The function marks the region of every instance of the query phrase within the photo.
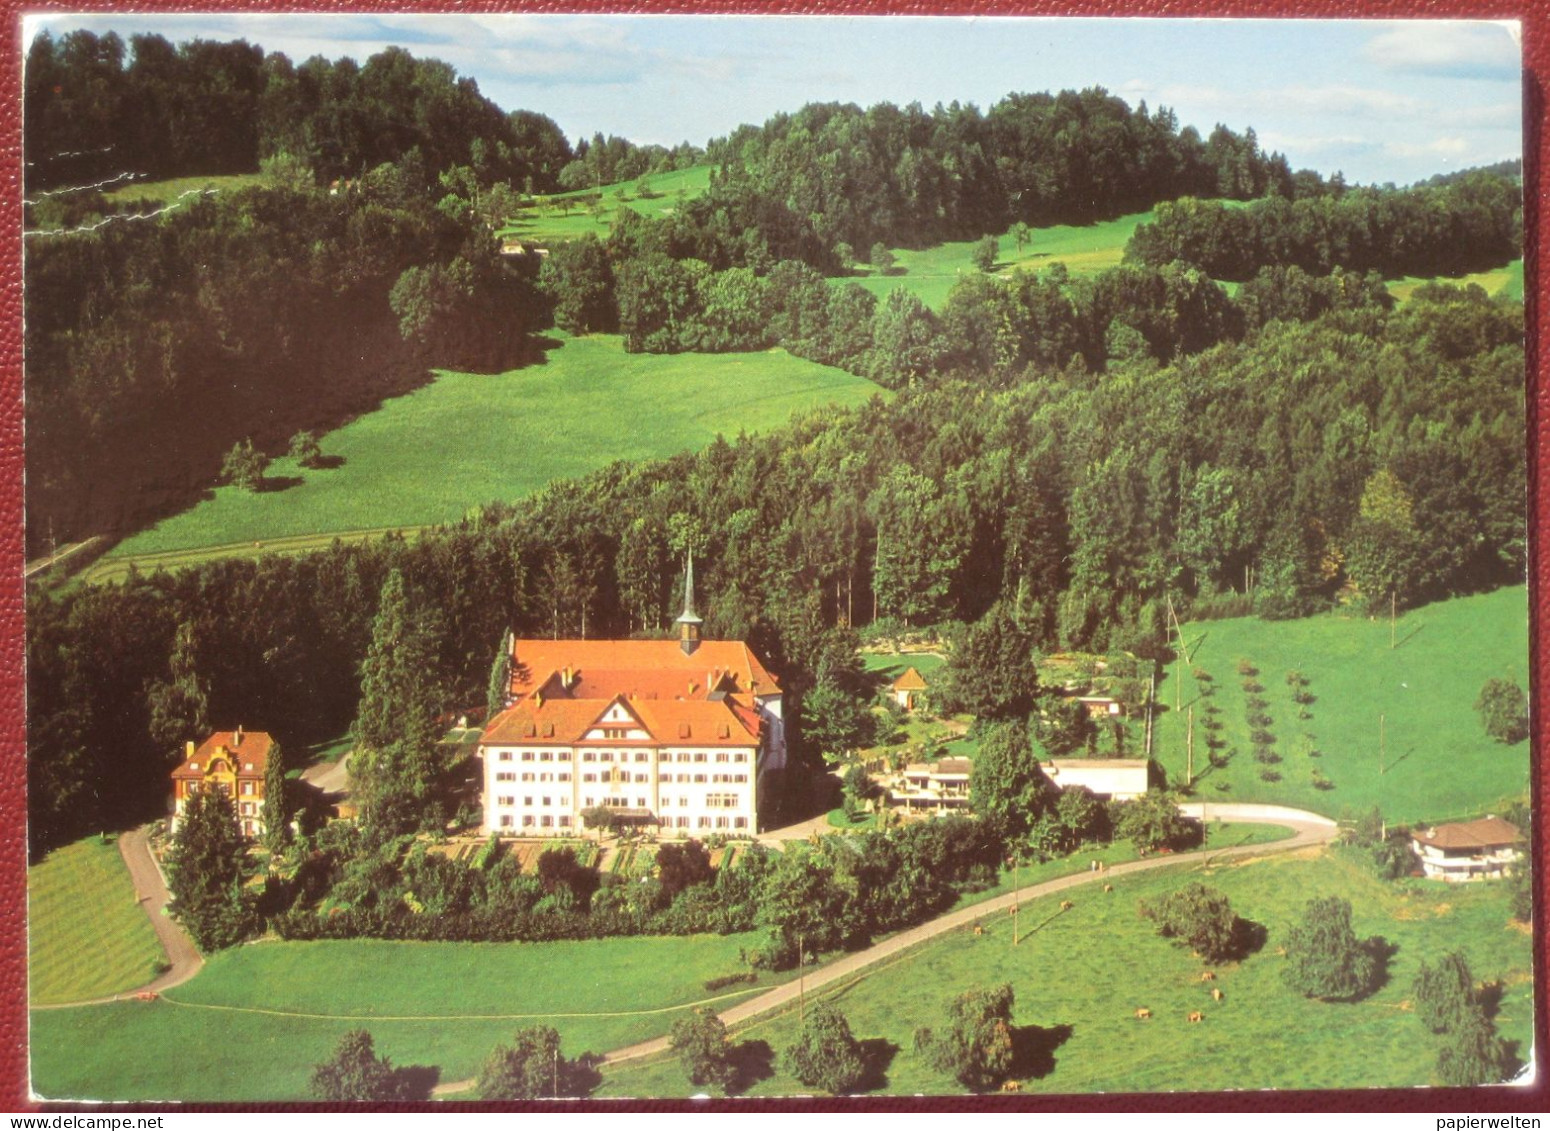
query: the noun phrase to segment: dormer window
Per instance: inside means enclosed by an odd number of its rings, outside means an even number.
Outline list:
[[[199,771],[199,764],[196,762],[191,762],[189,766],[190,770],[195,772]]]

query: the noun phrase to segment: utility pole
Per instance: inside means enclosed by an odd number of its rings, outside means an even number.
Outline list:
[[[805,937],[804,933],[799,933],[799,1026],[805,1028],[805,971],[804,948]]]
[[[1019,945],[1019,909],[1020,899],[1018,875],[1018,866],[1020,859],[1020,850],[1014,850],[1013,862],[1014,880],[1014,903],[1013,908],[1014,930],[1013,946]]]
[[[1145,752],[1148,759],[1152,757],[1153,720],[1155,701],[1155,692],[1156,670],[1154,665],[1149,677],[1149,688],[1146,706],[1145,735]]]
[[[1165,594],[1169,618],[1174,626],[1178,647],[1178,652],[1177,656],[1178,668],[1176,683],[1176,711],[1182,708],[1182,677],[1185,658],[1182,636],[1174,610],[1170,594]]]
[[[1397,599],[1395,590],[1391,590],[1391,650],[1394,650],[1396,646],[1396,611]]]
[[[1187,711],[1187,726],[1186,737],[1187,755],[1186,788],[1192,786],[1193,782],[1193,705]]]

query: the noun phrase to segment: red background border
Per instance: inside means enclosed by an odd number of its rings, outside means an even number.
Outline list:
[[[38,1107],[28,1102],[26,1041],[24,609],[22,516],[21,245],[21,14],[56,11],[311,12],[688,12],[841,14],[1374,18],[1497,18],[1523,21],[1525,221],[1527,253],[1529,500],[1533,522],[1530,553],[1536,812],[1547,794],[1545,709],[1550,700],[1550,672],[1541,665],[1550,599],[1543,576],[1547,538],[1547,454],[1550,450],[1550,383],[1541,376],[1545,329],[1537,314],[1549,296],[1539,257],[1550,223],[1542,205],[1547,151],[1541,76],[1550,75],[1550,8],[1532,1],[1482,4],[1468,0],[1183,0],[1027,0],[1023,3],[965,0],[869,3],[864,0],[714,0],[693,3],[647,0],[630,3],[395,3],[390,0],[337,0],[314,3],[188,3],[175,0],[139,0],[132,4],[0,2],[7,17],[0,25],[0,193],[6,206],[0,209],[0,560],[11,563],[0,572],[0,951],[0,1097],[12,1112]],[[876,1111],[1129,1111],[1143,1106],[1147,1111],[1544,1111],[1550,1108],[1547,1072],[1545,821],[1537,823],[1536,874],[1540,878],[1535,933],[1537,1085],[1531,1088],[1393,1090],[1092,1096],[869,1099],[845,1101],[846,1109]],[[834,1110],[837,1102],[749,1100],[694,1103],[694,1111]],[[688,1105],[668,1102],[632,1103],[599,1101],[585,1106],[602,1111],[675,1110]],[[188,1105],[176,1111],[269,1110],[313,1105]]]

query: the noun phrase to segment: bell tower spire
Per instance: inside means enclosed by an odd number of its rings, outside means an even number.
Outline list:
[[[703,622],[694,610],[694,582],[692,550],[687,557],[684,604],[683,611],[675,622],[679,627],[680,646],[685,655],[692,655],[698,648],[700,641],[700,628]]]

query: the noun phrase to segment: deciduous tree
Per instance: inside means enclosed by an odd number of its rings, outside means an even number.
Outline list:
[[[1506,744],[1517,744],[1529,735],[1529,722],[1526,694],[1516,682],[1494,677],[1483,685],[1476,702],[1475,708],[1487,733],[1499,742]]]
[[[682,1066],[691,1083],[697,1086],[716,1085],[725,1090],[734,1082],[737,1072],[726,1027],[712,1009],[703,1006],[675,1022],[671,1031],[671,1047],[678,1055]]]
[[[1009,1075],[1013,1068],[1014,1047],[1011,1020],[1015,992],[1009,983],[988,989],[978,988],[957,996],[949,1007],[947,1027],[937,1032],[929,1028],[917,1029],[914,1039],[915,1048],[933,1068],[949,1075],[973,1090],[985,1090],[995,1087]]]
[[[804,1084],[834,1095],[853,1091],[866,1075],[867,1067],[861,1044],[853,1036],[846,1017],[830,1002],[821,1002],[811,1009],[796,1041],[785,1050],[785,1064],[788,1072]]]
[[[1290,930],[1285,938],[1286,962],[1283,975],[1289,986],[1306,997],[1329,1001],[1351,1001],[1365,996],[1377,988],[1381,967],[1376,953],[1377,939],[1359,940],[1352,927],[1350,902],[1336,897],[1311,900],[1306,906],[1302,922]]]
[[[535,1026],[518,1031],[510,1045],[498,1044],[485,1061],[478,1076],[477,1089],[480,1098],[486,1100],[522,1100],[552,1097],[577,1097],[586,1095],[590,1090],[589,1074],[578,1062],[567,1059],[561,1053],[561,1039],[557,1030],[547,1026]]]

